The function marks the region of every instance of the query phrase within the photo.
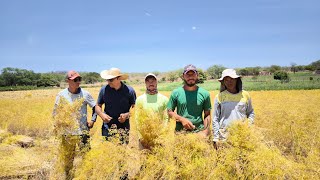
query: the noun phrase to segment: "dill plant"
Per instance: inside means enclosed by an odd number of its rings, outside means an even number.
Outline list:
[[[157,145],[161,145],[163,139],[171,132],[173,132],[173,129],[168,126],[168,118],[167,114],[166,109],[160,109],[159,111],[155,111],[147,109],[143,109],[141,105],[138,105],[134,108],[136,108],[134,116],[135,118],[135,124],[138,134],[141,143],[145,148],[150,149]]]
[[[80,109],[83,103],[84,99],[80,98],[76,100],[72,103],[69,103],[65,98],[61,97],[60,101],[55,110],[53,118],[54,118],[54,133],[59,143],[57,159],[50,177],[52,179],[70,179],[74,176],[73,174],[74,170],[73,167],[74,159],[76,155],[76,145],[80,146],[80,136],[73,134],[79,131],[80,126],[79,121],[80,117],[81,119],[81,114]]]

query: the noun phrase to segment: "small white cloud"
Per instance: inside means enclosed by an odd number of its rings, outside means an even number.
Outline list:
[[[192,30],[196,30],[198,28],[194,26],[193,25]]]
[[[145,11],[145,15],[148,16],[152,16],[149,12]]]

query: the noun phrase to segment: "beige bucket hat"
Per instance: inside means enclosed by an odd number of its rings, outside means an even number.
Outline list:
[[[122,74],[119,68],[111,68],[108,70],[103,70],[100,74],[100,75],[102,78],[107,80],[112,79],[116,77],[119,77],[120,80],[124,80],[128,79],[128,75],[126,74]]]
[[[217,80],[221,81],[226,77],[228,76],[235,79],[235,78],[239,78],[240,76],[235,73],[237,72],[233,69],[225,69],[222,73],[222,77],[219,79]]]

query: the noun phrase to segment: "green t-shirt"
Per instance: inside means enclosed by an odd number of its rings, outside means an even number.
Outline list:
[[[199,131],[199,130],[204,128],[203,120],[203,116],[202,115],[203,111],[211,110],[211,102],[210,93],[206,90],[200,87],[195,91],[186,91],[183,87],[179,87],[173,91],[171,95],[168,103],[167,108],[173,111],[177,108],[177,114],[190,120],[196,128],[195,131]],[[176,131],[182,130],[183,128],[182,124],[178,121],[176,124]]]

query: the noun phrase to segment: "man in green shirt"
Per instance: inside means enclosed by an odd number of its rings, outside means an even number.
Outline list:
[[[196,85],[198,80],[198,71],[194,65],[190,64],[184,67],[183,75],[184,85],[174,90],[171,95],[167,106],[169,117],[176,119],[176,131],[184,130],[198,133],[204,137],[206,137],[210,134],[209,128],[211,116],[211,102],[210,93],[206,90]],[[204,112],[204,118],[202,117]],[[176,107],[177,111],[175,112]]]

